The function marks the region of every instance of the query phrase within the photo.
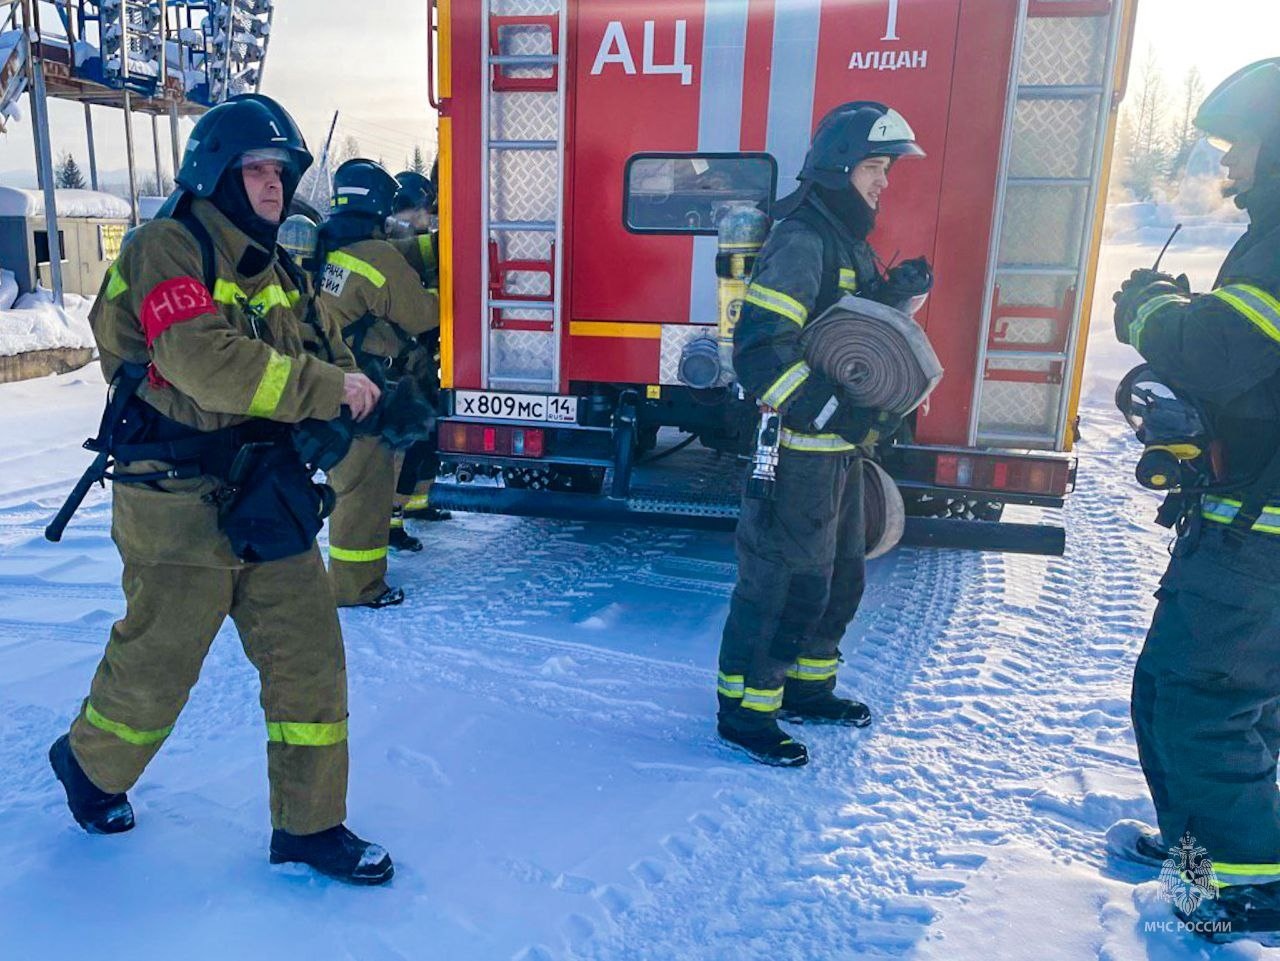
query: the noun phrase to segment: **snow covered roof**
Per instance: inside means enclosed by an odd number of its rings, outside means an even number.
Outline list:
[[[58,216],[109,219],[128,219],[131,214],[130,205],[123,199],[105,192],[79,189],[57,189],[55,193]],[[44,196],[41,190],[0,187],[0,217],[44,217]]]

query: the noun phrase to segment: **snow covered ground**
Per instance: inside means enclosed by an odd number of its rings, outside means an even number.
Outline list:
[[[1069,551],[1064,559],[900,550],[872,564],[865,608],[845,641],[844,689],[869,701],[879,718],[867,731],[801,730],[815,760],[804,770],[764,770],[721,747],[713,732],[715,652],[735,572],[729,536],[476,516],[414,528],[428,549],[392,560],[392,576],[412,591],[400,609],[344,613],[351,689],[351,826],[389,847],[399,870],[389,890],[353,890],[266,863],[267,817],[262,723],[254,674],[229,627],[220,637],[174,734],[132,794],[139,827],[118,838],[87,837],[70,821],[43,754],[77,709],[111,623],[123,610],[105,493],[95,491],[59,546],[43,542],[41,528],[88,457],[77,445],[96,423],[102,391],[95,368],[0,389],[0,801],[0,957],[18,959],[416,959],[829,961],[873,957],[976,961],[981,958],[1129,961],[1264,957],[1255,945],[1211,950],[1189,936],[1157,929],[1171,917],[1156,884],[1104,861],[1102,833],[1116,817],[1151,817],[1128,723],[1128,681],[1165,559],[1166,534],[1151,523],[1156,501],[1130,480],[1135,447],[1109,404],[1110,386],[1133,358],[1111,341],[1110,299],[1100,295],[1095,316],[1078,489],[1065,511]],[[1149,245],[1109,247],[1098,287],[1105,293],[1155,253]],[[1174,247],[1167,265],[1206,285],[1221,251]]]

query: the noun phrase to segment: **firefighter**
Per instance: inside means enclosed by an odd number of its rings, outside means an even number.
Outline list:
[[[1148,270],[1135,271],[1115,296],[1116,337],[1136,348],[1167,386],[1200,405],[1209,422],[1218,475],[1211,489],[1180,498],[1179,536],[1157,594],[1158,604],[1135,670],[1131,707],[1139,755],[1160,825],[1135,834],[1133,856],[1159,865],[1188,834],[1207,851],[1220,886],[1218,897],[1205,899],[1183,920],[1230,923],[1232,932],[1280,931],[1280,797],[1276,781],[1280,734],[1280,639],[1274,615],[1280,604],[1280,259],[1280,58],[1249,65],[1210,93],[1194,120],[1200,130],[1231,145],[1223,160],[1235,203],[1249,213],[1250,227],[1226,257],[1211,291],[1195,295],[1186,279]]]
[[[801,188],[774,206],[775,221],[756,262],[734,337],[734,368],[746,393],[780,412],[783,426],[773,500],[744,499],[736,536],[739,572],[720,648],[718,684],[719,736],[759,762],[780,766],[805,765],[808,751],[778,726],[778,717],[803,722],[866,726],[872,716],[866,705],[834,694],[840,641],[859,604],[865,582],[861,447],[894,427],[888,415],[854,406],[838,386],[803,362],[800,341],[801,328],[847,292],[897,303],[896,291],[909,271],[927,275],[922,261],[911,261],[882,278],[866,238],[874,225],[891,167],[900,158],[925,156],[905,118],[885,105],[860,100],[834,109],[819,124],[799,177]]]
[[[405,256],[428,290],[438,295],[439,282],[438,247],[439,232],[435,228],[437,209],[437,190],[434,182],[437,166],[433,163],[431,179],[410,169],[395,175],[399,187],[393,201],[393,212],[388,221],[388,235],[393,245]],[[415,445],[406,454],[397,479],[397,496],[404,501],[393,517],[393,524],[408,518],[431,522],[449,520],[452,514],[429,504],[430,487],[439,466],[435,436],[428,440]],[[438,330],[420,338],[427,351],[415,354],[416,368],[414,372],[427,396],[436,402],[439,392],[439,347]]]
[[[250,93],[216,106],[197,121],[176,180],[181,189],[173,215],[142,225],[106,276],[90,317],[104,373],[122,395],[107,410],[122,410],[112,447],[116,462],[111,533],[122,556],[125,616],[115,623],[87,697],[71,728],[48,752],[75,819],[89,833],[120,833],[135,826],[127,793],[169,736],[219,627],[229,614],[261,679],[267,736],[273,862],[302,862],[346,883],[379,884],[391,879],[393,868],[387,853],[344,827],[348,772],[346,672],[342,638],[332,593],[313,537],[321,523],[323,500],[294,449],[290,425],[308,418],[331,421],[345,403],[357,419],[366,419],[379,399],[379,389],[357,369],[334,329],[316,336],[331,342],[333,363],[305,352],[300,288],[275,255],[278,224],[311,157],[293,120],[275,101]]]
[[[335,171],[330,216],[321,230],[324,267],[318,283],[317,305],[339,328],[361,367],[375,365],[394,377],[413,375],[433,362],[415,338],[438,327],[438,302],[399,252],[385,238],[385,224],[399,185],[383,167],[365,158],[346,161]],[[330,576],[338,605],[382,608],[402,603],[405,592],[385,581],[388,545],[401,550],[422,550],[421,542],[404,531],[402,520],[392,527],[397,472],[396,457],[373,438],[357,439],[348,457],[329,475],[339,500],[330,522]]]

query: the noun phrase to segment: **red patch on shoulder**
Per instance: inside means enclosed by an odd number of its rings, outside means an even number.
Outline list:
[[[182,276],[164,281],[153,287],[143,300],[140,315],[142,325],[148,348],[166,330],[178,323],[203,315],[216,312],[216,308],[209,292],[199,280],[189,276]]]

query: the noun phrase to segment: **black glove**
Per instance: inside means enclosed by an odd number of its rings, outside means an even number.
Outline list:
[[[934,280],[930,266],[924,257],[918,257],[904,262],[890,269],[884,281],[876,290],[874,299],[881,303],[900,309],[913,298],[927,294],[932,288]]]
[[[375,429],[384,444],[394,450],[406,450],[416,442],[428,440],[434,430],[437,412],[427,399],[418,384],[411,377],[405,377],[394,383],[388,394],[384,393],[375,412],[369,419],[375,422]]]
[[[874,424],[875,412],[855,405],[842,389],[815,370],[791,398],[782,414],[782,424],[791,430],[809,434],[824,433],[835,433],[850,443],[857,444],[863,441]]]
[[[353,422],[348,415],[331,421],[310,418],[295,425],[292,434],[293,446],[305,464],[314,470],[329,471],[347,455],[354,435]]]
[[[1189,278],[1184,274],[1175,279],[1172,275],[1149,269],[1141,268],[1134,271],[1113,296],[1113,301],[1116,305],[1113,320],[1117,341],[1129,345],[1131,327],[1141,306],[1155,296],[1170,293],[1189,295],[1190,289]]]

